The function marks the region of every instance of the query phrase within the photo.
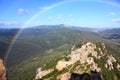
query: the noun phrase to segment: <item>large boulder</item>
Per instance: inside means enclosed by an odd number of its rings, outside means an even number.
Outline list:
[[[0,58],[0,80],[6,80],[6,68],[5,68],[2,60]]]

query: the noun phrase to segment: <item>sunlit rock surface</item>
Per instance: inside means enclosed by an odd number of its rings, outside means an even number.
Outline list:
[[[2,60],[0,58],[0,80],[6,80],[6,68],[5,68]]]
[[[55,73],[54,70],[56,70],[56,79],[59,80],[87,80],[85,79],[94,80],[102,80],[102,67],[103,67],[109,70],[109,71],[114,70],[114,68],[118,69],[120,72],[120,65],[117,61],[112,54],[108,54],[106,50],[105,45],[104,43],[95,44],[90,42],[85,43],[87,44],[82,44],[81,47],[79,47],[73,46],[71,49],[71,53],[68,55],[64,57],[68,58],[67,62],[65,59],[63,59],[59,60],[55,66],[55,68],[54,69],[50,69],[42,71],[41,68],[38,68],[37,73],[35,78],[36,80],[38,79],[42,79],[42,77],[52,73],[53,74]],[[48,78],[44,80],[49,80],[53,78],[52,76],[49,78]],[[115,68],[114,66],[114,62],[115,63],[117,64]],[[100,65],[103,65],[101,68]],[[60,74],[57,74],[58,72]],[[53,76],[55,76],[54,74]],[[115,75],[114,77],[116,77]],[[117,80],[117,78],[115,79]],[[94,79],[95,78],[97,79]]]

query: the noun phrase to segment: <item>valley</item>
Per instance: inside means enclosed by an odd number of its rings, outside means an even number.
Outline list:
[[[72,26],[67,27],[63,25],[49,25],[51,26],[43,27],[45,26],[40,26],[32,28],[27,28],[23,29],[21,33],[12,47],[7,60],[7,66],[6,64],[8,75],[8,79],[11,80],[31,80],[35,79],[37,69],[39,68],[39,71],[46,70],[48,70],[48,75],[45,75],[41,78],[45,79],[54,76],[55,80],[60,74],[62,77],[62,74],[70,71],[70,73],[76,73],[76,69],[79,68],[78,73],[79,74],[85,73],[91,74],[90,72],[92,69],[90,67],[91,64],[85,64],[87,65],[81,64],[81,61],[83,60],[83,64],[85,58],[85,61],[90,58],[84,55],[83,59],[80,60],[78,55],[77,61],[76,58],[72,58],[71,51],[71,50],[75,50],[77,53],[77,47],[78,49],[82,46],[88,42],[92,43],[90,44],[95,46],[97,46],[98,43],[104,43],[105,47],[106,45],[105,49],[107,50],[107,54],[114,56],[115,60],[117,63],[110,68],[112,70],[106,69],[104,61],[102,59],[98,59],[98,57],[97,55],[99,51],[98,49],[98,52],[88,52],[82,51],[83,53],[84,54],[86,53],[90,55],[87,56],[93,56],[93,58],[90,59],[95,61],[92,63],[96,68],[100,68],[100,70],[102,74],[99,74],[103,77],[100,77],[104,80],[113,80],[114,76],[119,80],[119,78],[118,74],[120,74],[118,69],[116,67],[117,65],[120,61],[119,56],[120,58],[120,50],[118,45],[120,45],[118,41],[119,41],[118,37],[117,39],[113,41],[113,39],[106,38],[98,32],[97,33],[92,29],[88,30],[79,27],[78,31],[77,28],[78,27],[70,27]],[[66,62],[68,63],[68,67],[65,68],[65,65],[62,69],[61,67],[61,71],[55,69],[57,64],[59,67],[59,64],[64,65],[62,64],[64,63],[61,64],[61,60],[66,60],[68,61],[72,59],[73,60],[72,63]],[[88,68],[81,70],[83,66],[89,66]],[[106,79],[108,78],[106,77],[110,75],[112,75],[111,78]],[[88,53],[94,53],[94,57],[93,55]],[[99,46],[101,50],[101,46],[99,44]],[[93,69],[94,72],[97,69]],[[107,56],[106,59],[110,57],[108,56]],[[108,74],[106,76],[106,73],[110,73]],[[76,46],[76,49],[73,48]],[[70,56],[71,54],[71,57],[67,57]],[[91,61],[87,62],[90,63],[90,62]],[[110,63],[111,64],[115,62]],[[113,66],[114,68],[114,69],[112,68]],[[103,53],[105,52],[100,52]],[[50,68],[50,73],[49,71]]]

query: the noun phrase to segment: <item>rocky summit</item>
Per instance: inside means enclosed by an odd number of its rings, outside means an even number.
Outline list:
[[[0,80],[6,80],[6,68],[5,68],[2,60],[0,58]]]
[[[104,43],[95,43],[87,42],[86,44],[82,43],[79,47],[77,46],[73,46],[71,49],[71,53],[63,58],[64,59],[59,60],[55,66],[55,68],[51,68],[47,70],[42,69],[42,67],[38,68],[36,73],[35,80],[41,80],[39,79],[46,80],[77,80],[103,80],[110,76],[110,73],[115,75],[112,75],[114,80],[118,80],[120,76],[116,75],[116,71],[119,72],[120,70],[120,64],[118,63],[116,58],[111,54],[107,51]],[[108,72],[109,75],[105,74]]]

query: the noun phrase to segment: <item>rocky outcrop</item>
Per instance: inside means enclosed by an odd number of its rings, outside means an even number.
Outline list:
[[[105,44],[103,43],[94,44],[90,42],[87,42],[87,43],[78,48],[75,46],[74,45],[71,49],[71,54],[70,54],[64,57],[68,58],[67,60],[63,59],[59,60],[55,66],[55,69],[50,69],[42,71],[41,68],[38,68],[35,80],[40,79],[44,76],[45,76],[50,73],[54,74],[53,72],[55,72],[54,70],[58,70],[56,71],[55,75],[56,73],[56,79],[59,80],[83,80],[87,79],[92,80],[101,80],[101,74],[103,69],[102,69],[103,67],[109,70],[114,70],[114,68],[117,68],[120,72],[120,64],[117,63],[117,61],[113,56],[109,54],[105,48]],[[114,63],[118,64],[117,65],[117,66],[114,67]],[[84,75],[79,75],[79,74],[83,74]],[[71,74],[71,72],[73,73],[75,74]],[[50,80],[48,79],[50,78],[46,79],[46,80]],[[49,77],[52,78],[52,77],[53,76]],[[102,68],[101,66],[102,64]],[[59,72],[59,76],[58,74]],[[87,74],[84,74],[85,73]],[[76,76],[78,77],[75,77]]]
[[[120,64],[117,64],[117,68],[120,72]]]
[[[69,80],[71,76],[72,75],[68,72],[66,73],[65,73],[61,75],[57,76],[57,80]]]
[[[35,80],[39,80],[40,79],[44,76],[52,72],[53,70],[54,69],[44,70],[40,69],[42,68],[38,68],[36,73]]]
[[[6,80],[6,68],[5,68],[2,60],[0,58],[0,80]]]
[[[87,44],[80,46],[82,47],[71,52],[70,56],[72,61],[75,62],[79,60],[80,60],[81,63],[85,63],[88,58],[88,55],[91,54],[91,55],[96,57],[97,59],[97,52],[94,50],[96,47],[93,43],[90,42],[86,43]]]
[[[57,66],[56,64],[56,68],[59,72],[60,71],[64,68],[65,68],[70,65],[73,64],[71,61],[58,61]]]
[[[105,65],[106,68],[109,68],[109,70],[114,69],[113,64],[115,61],[116,63],[116,59],[111,55],[109,56],[108,57],[108,58],[106,62],[107,62]]]
[[[94,43],[89,42],[87,43],[86,44],[81,46],[82,47],[74,50],[73,48],[70,55],[67,56],[71,58],[70,59],[69,61],[64,61],[62,60],[58,61],[57,66],[56,64],[56,69],[60,70],[59,71],[63,69],[64,68],[65,68],[70,65],[76,63],[74,62],[80,61],[81,64],[83,64],[87,62],[87,63],[91,65],[91,69],[93,70],[97,70],[100,71],[100,69],[99,69],[97,64],[94,62],[94,58],[92,57],[88,56],[90,55],[95,57],[96,58],[98,58],[98,54],[97,51],[93,50],[96,48],[96,45],[92,44]]]

